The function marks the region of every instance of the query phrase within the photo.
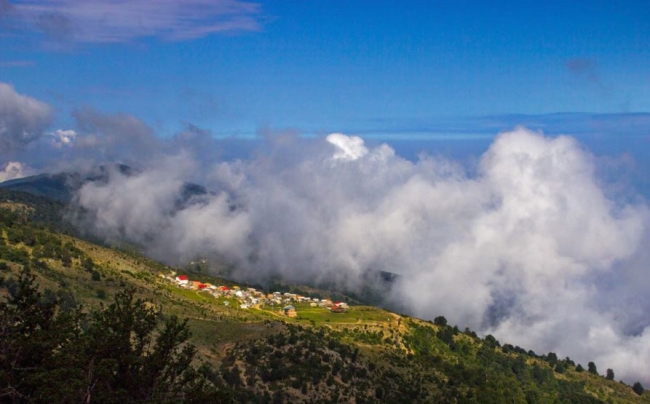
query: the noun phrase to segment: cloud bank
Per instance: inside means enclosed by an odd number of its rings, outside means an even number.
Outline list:
[[[648,239],[650,219],[647,205],[616,202],[605,193],[596,174],[595,159],[574,139],[563,136],[551,138],[522,128],[499,135],[482,157],[477,172],[468,173],[460,163],[427,157],[413,163],[396,155],[390,146],[367,147],[362,139],[337,133],[307,145],[296,139],[282,141],[250,161],[222,161],[203,168],[186,151],[165,157],[133,178],[117,173],[108,184],[87,184],[78,194],[78,203],[92,213],[96,233],[129,238],[147,245],[152,256],[179,262],[212,252],[236,265],[235,276],[259,281],[277,275],[296,282],[326,283],[351,288],[361,288],[368,270],[387,271],[400,275],[385,302],[427,319],[443,314],[454,323],[494,335],[503,340],[542,352],[553,351],[585,363],[593,359],[603,369],[611,367],[625,380],[650,380],[650,300],[647,296],[647,255],[643,247]],[[219,191],[213,195],[202,195],[178,211],[179,197],[184,183],[204,169],[207,187]]]
[[[612,367],[623,381],[650,383],[650,279],[649,274],[650,210],[642,198],[620,197],[600,176],[599,162],[575,137],[551,136],[521,128],[498,134],[475,167],[441,157],[424,156],[415,161],[402,158],[387,144],[373,146],[358,137],[338,133],[317,139],[302,139],[292,134],[268,135],[263,146],[248,159],[221,159],[229,143],[213,139],[207,132],[191,126],[170,139],[159,139],[147,125],[129,115],[105,115],[91,109],[77,112],[76,128],[33,135],[10,155],[2,152],[5,176],[30,167],[79,167],[114,161],[135,165],[136,171],[111,170],[106,182],[87,183],[74,199],[84,210],[83,222],[87,230],[111,240],[127,239],[142,244],[149,255],[174,263],[184,263],[198,257],[216,257],[233,265],[233,276],[259,282],[278,275],[290,281],[327,284],[358,291],[368,280],[368,271],[386,271],[399,275],[383,298],[386,305],[427,319],[443,314],[454,324],[497,336],[499,340],[544,353],[551,351],[584,364],[593,359],[601,370]],[[15,117],[49,116],[45,107],[10,90],[5,96],[30,107],[6,109],[15,130],[2,132],[4,141],[27,128],[42,128],[45,121]],[[187,182],[199,182],[213,193],[192,192]]]
[[[235,0],[140,0],[118,1],[96,0],[77,1],[69,0],[52,0],[42,1],[26,0],[10,5],[4,14],[14,22],[17,30],[37,30],[52,38],[80,43],[107,43],[124,42],[143,37],[158,37],[168,40],[185,40],[198,38],[217,33],[230,33],[246,31],[256,31],[261,29],[257,18],[262,8],[259,4]]]

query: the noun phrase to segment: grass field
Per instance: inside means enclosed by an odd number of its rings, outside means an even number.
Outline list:
[[[272,318],[276,318],[280,317],[285,321],[298,323],[308,321],[312,321],[317,324],[328,323],[332,325],[341,324],[387,324],[392,321],[395,321],[395,317],[390,313],[384,310],[374,307],[366,306],[351,306],[345,313],[336,313],[321,307],[312,307],[308,304],[295,303],[294,306],[298,314],[297,318],[290,318],[279,314],[283,306],[278,305],[274,306],[266,306],[261,309],[251,309],[254,311]]]

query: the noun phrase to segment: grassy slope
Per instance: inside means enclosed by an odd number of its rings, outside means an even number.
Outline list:
[[[32,263],[42,289],[70,295],[86,307],[97,307],[127,286],[136,287],[139,296],[152,301],[166,315],[175,314],[188,318],[193,332],[192,342],[198,347],[199,359],[214,364],[232,387],[247,390],[257,397],[270,396],[286,400],[313,402],[348,401],[391,402],[501,402],[610,402],[615,403],[650,402],[650,393],[639,397],[627,385],[585,372],[576,372],[573,365],[566,363],[563,374],[553,370],[555,364],[547,358],[534,356],[478,338],[472,333],[403,316],[370,306],[353,306],[345,313],[337,313],[303,304],[295,304],[300,317],[291,319],[278,315],[279,306],[244,310],[226,306],[206,293],[179,289],[158,275],[171,272],[171,268],[134,253],[106,248],[70,236],[38,230],[64,244],[69,243],[82,253],[65,266],[59,258],[40,258],[45,265]],[[0,208],[32,215],[39,210],[38,201],[20,199],[17,204],[5,197]],[[35,247],[21,242],[8,242],[11,230],[6,222],[0,230],[7,249],[23,249],[31,257]],[[15,275],[23,264],[4,258],[7,268],[0,275],[6,279],[0,293],[6,293],[7,280]],[[99,278],[83,267],[83,260],[91,258]],[[221,280],[202,275],[195,275],[202,281],[220,285]],[[48,219],[57,216],[46,212],[38,216]]]

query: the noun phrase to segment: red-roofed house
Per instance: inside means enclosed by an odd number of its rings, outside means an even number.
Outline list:
[[[189,282],[188,277],[185,275],[180,275],[175,278],[175,281],[180,285],[187,285]]]

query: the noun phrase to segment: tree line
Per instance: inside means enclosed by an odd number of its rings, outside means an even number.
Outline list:
[[[164,317],[143,300],[136,298],[133,288],[117,293],[111,304],[100,309],[84,312],[81,307],[62,309],[60,299],[45,299],[35,283],[35,277],[27,267],[22,270],[14,288],[10,289],[6,301],[0,302],[0,403],[51,402],[70,403],[211,402],[231,402],[227,389],[220,388],[219,380],[209,378],[211,372],[207,365],[193,366],[196,348],[187,343],[190,333],[187,323],[174,316]]]

